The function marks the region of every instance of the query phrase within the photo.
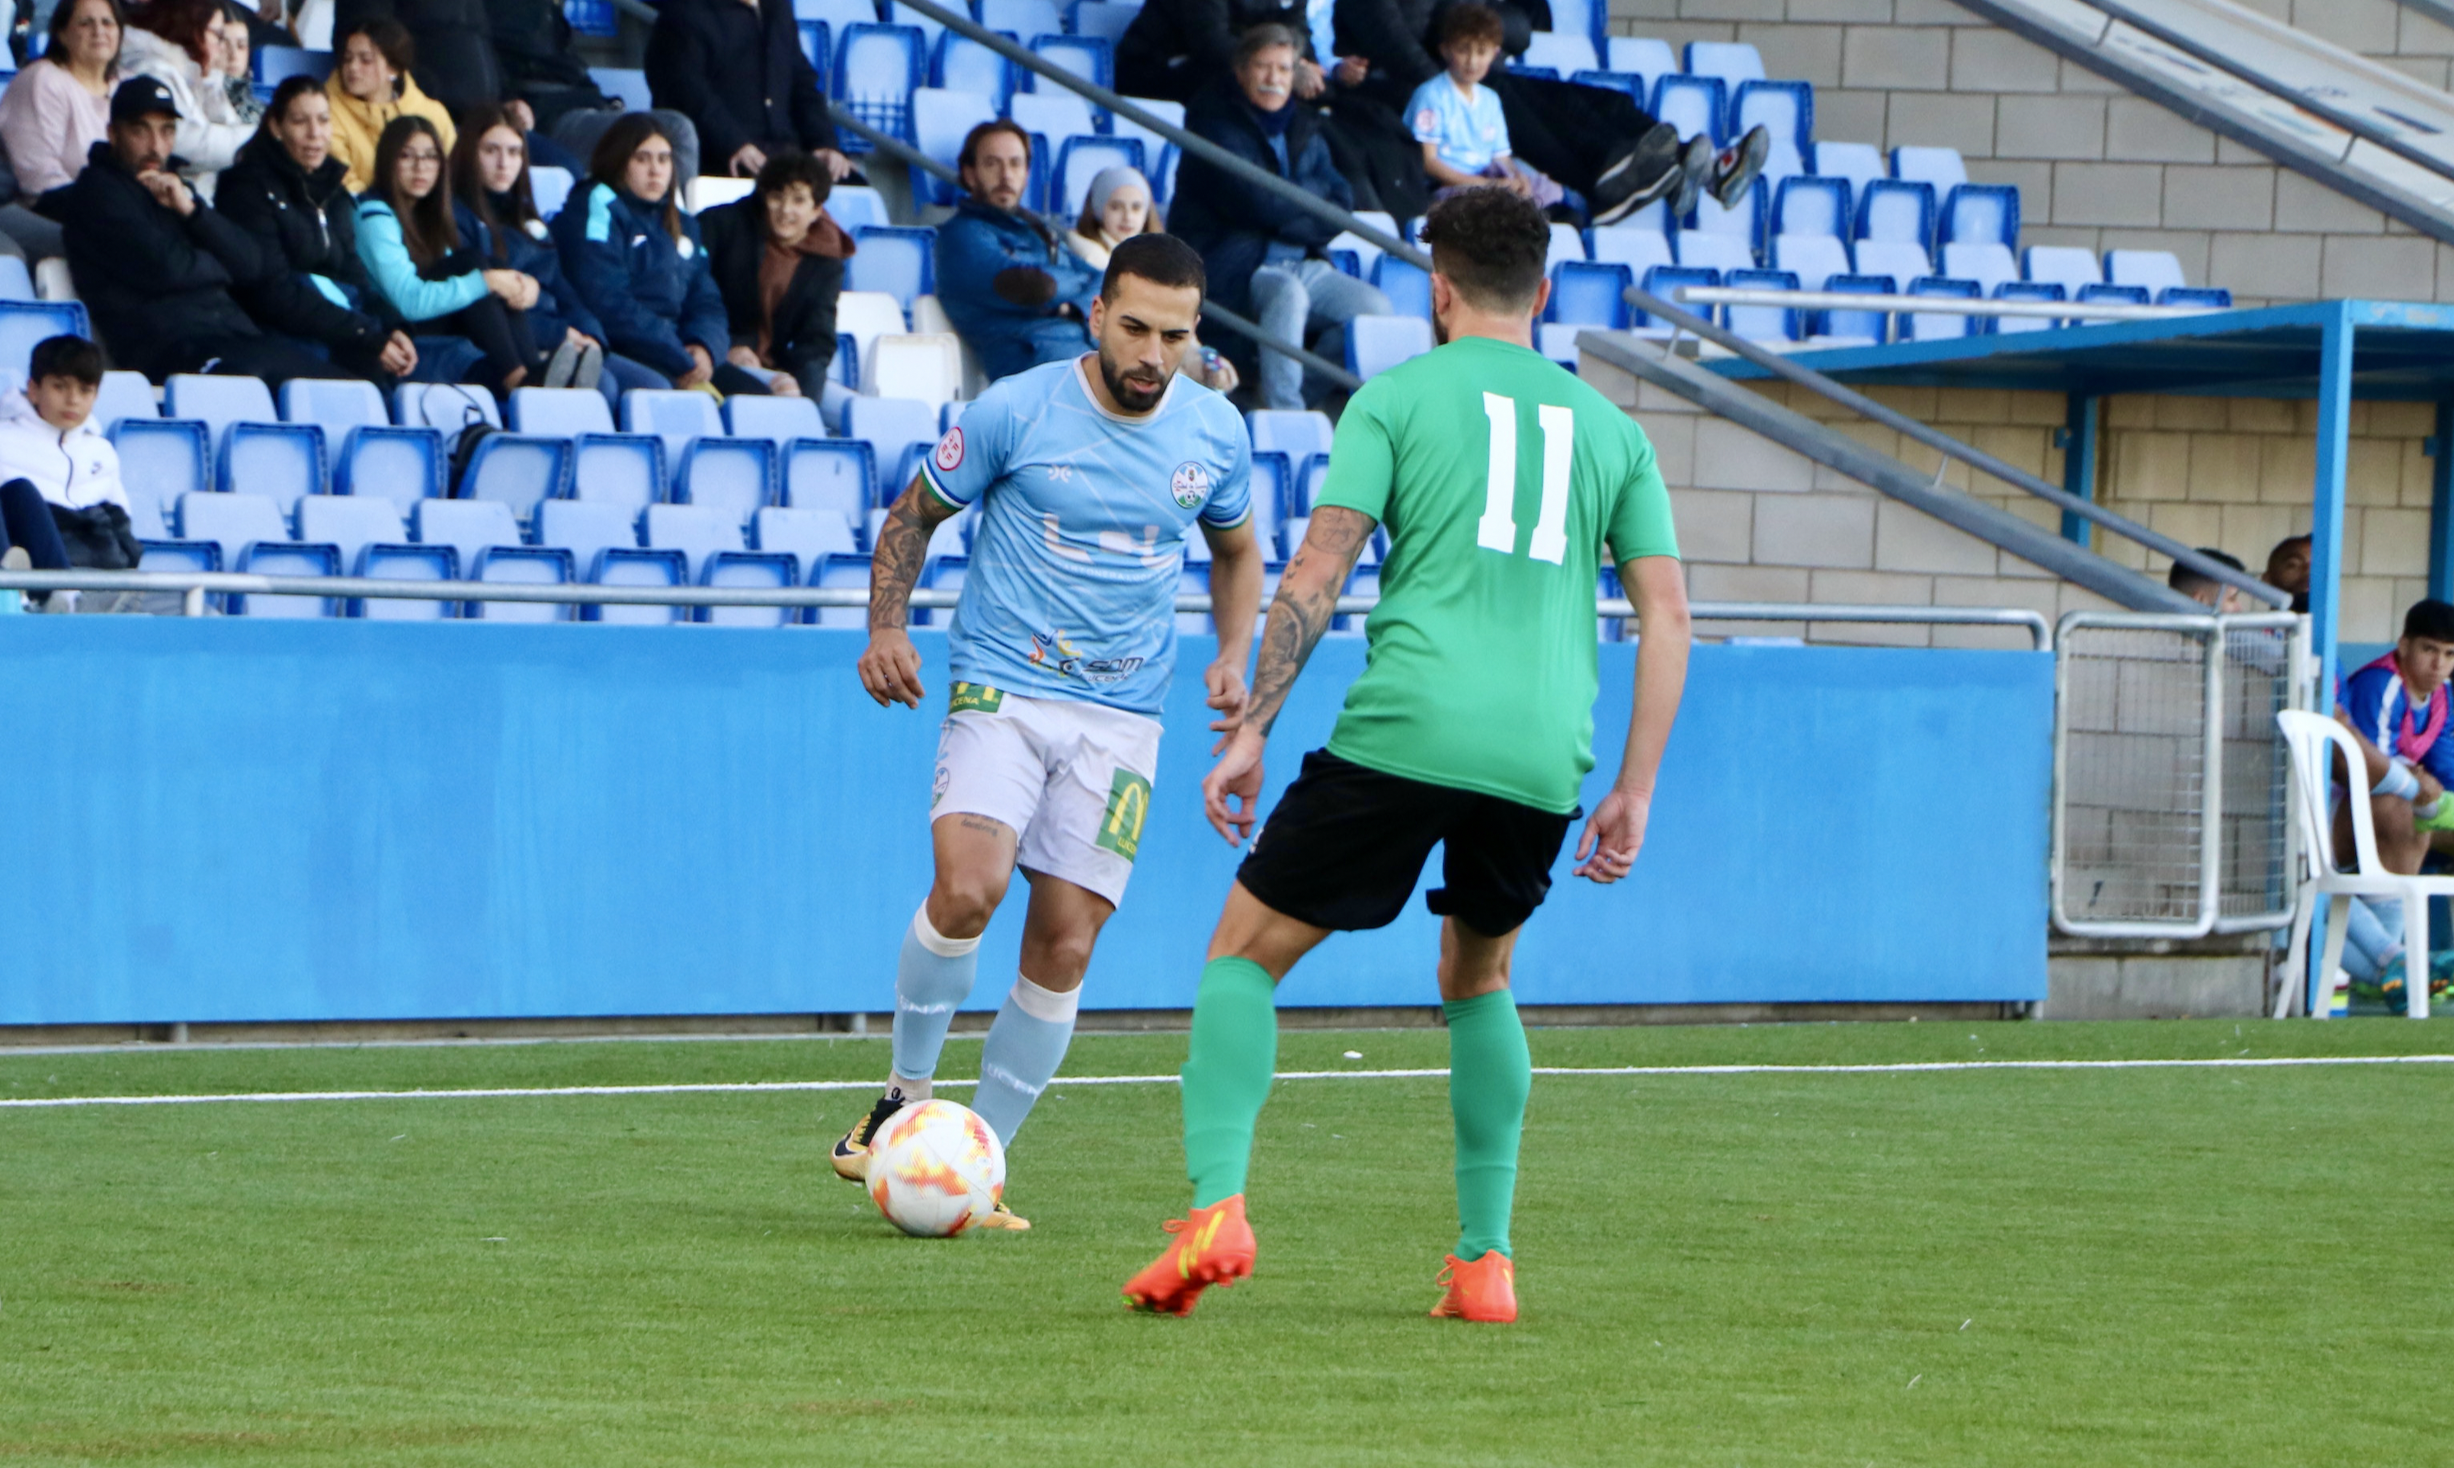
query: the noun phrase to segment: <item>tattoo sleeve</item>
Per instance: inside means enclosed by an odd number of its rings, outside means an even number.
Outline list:
[[[927,546],[938,525],[955,514],[930,496],[917,476],[891,508],[880,530],[872,564],[869,630],[904,629],[909,621],[908,601],[926,558]]]
[[[1376,525],[1370,517],[1344,507],[1324,506],[1314,512],[1305,539],[1285,571],[1269,611],[1256,666],[1253,691],[1246,722],[1267,735],[1284,704],[1292,686],[1335,614],[1336,602],[1362,546]]]

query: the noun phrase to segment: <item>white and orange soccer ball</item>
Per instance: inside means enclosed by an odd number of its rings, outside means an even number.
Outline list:
[[[949,1237],[960,1233],[998,1206],[1006,1173],[1002,1146],[990,1127],[972,1110],[951,1101],[934,1099],[903,1108],[886,1122],[870,1145],[865,1177],[871,1197],[884,1216],[907,1234],[923,1237]]]

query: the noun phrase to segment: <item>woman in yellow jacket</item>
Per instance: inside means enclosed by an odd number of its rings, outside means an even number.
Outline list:
[[[422,117],[434,124],[447,156],[457,138],[448,109],[422,92],[409,74],[414,61],[414,45],[405,27],[385,16],[358,23],[345,38],[326,86],[332,113],[331,155],[346,164],[345,187],[353,194],[363,194],[374,180],[378,141],[388,123],[404,114]]]

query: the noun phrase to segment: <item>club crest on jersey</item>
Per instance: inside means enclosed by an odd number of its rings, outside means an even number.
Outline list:
[[[1178,466],[1171,477],[1171,492],[1176,502],[1182,507],[1191,508],[1198,506],[1207,498],[1211,488],[1211,476],[1206,467],[1198,462],[1188,461]]]
[[[936,467],[942,472],[952,472],[959,468],[964,459],[965,443],[962,429],[959,425],[949,429],[937,445],[933,456]]]

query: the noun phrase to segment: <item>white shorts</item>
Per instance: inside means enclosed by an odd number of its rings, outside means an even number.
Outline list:
[[[1018,866],[1070,882],[1120,904],[1148,815],[1161,729],[1156,719],[1071,700],[1034,698],[958,682],[942,729],[930,813],[931,821],[953,814],[976,814],[1002,823],[1019,833]]]

